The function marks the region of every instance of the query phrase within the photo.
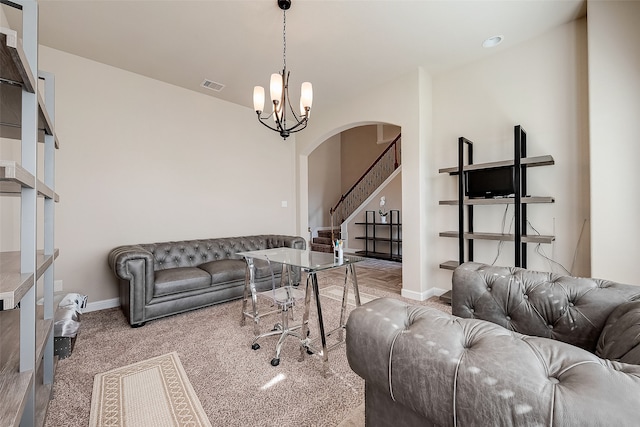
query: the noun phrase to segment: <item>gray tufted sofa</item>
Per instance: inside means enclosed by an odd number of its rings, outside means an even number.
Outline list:
[[[120,299],[121,307],[131,326],[141,326],[150,320],[239,298],[243,296],[246,262],[238,252],[284,247],[306,249],[306,242],[304,238],[296,236],[272,235],[247,236],[120,246],[113,249],[108,256],[108,262],[119,282]],[[259,291],[271,288],[271,270],[266,262],[256,262],[256,286]],[[280,269],[275,269],[275,278],[280,279]],[[296,271],[294,280],[299,281],[300,271]]]
[[[412,306],[395,299],[377,299],[354,310],[348,319],[346,340],[348,361],[352,369],[365,380],[365,417],[367,426],[639,426],[640,420],[640,287],[601,280],[569,277],[515,268],[493,267],[473,262],[463,264],[455,270],[452,285],[452,316],[432,307]]]

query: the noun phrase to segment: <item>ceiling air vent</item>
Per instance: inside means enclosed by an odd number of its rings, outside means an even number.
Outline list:
[[[206,79],[201,83],[202,88],[203,87],[217,92],[220,92],[225,86],[225,85]]]

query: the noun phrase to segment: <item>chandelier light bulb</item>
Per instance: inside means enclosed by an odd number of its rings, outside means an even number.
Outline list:
[[[282,78],[280,74],[275,73],[271,75],[270,86],[270,94],[272,103],[275,101],[277,101],[279,105],[282,98],[283,85]]]
[[[304,82],[301,86],[301,103],[305,109],[308,108],[310,109],[312,105],[313,97],[313,93],[312,84],[309,82]]]
[[[262,113],[263,110],[264,112],[265,95],[264,88],[261,86],[255,86],[254,89],[253,98],[254,110],[258,113]]]

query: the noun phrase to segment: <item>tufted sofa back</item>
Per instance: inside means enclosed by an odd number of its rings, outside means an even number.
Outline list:
[[[472,262],[467,262],[459,266],[454,272],[452,282],[452,313],[456,316],[486,320],[523,334],[556,339],[594,352],[600,335],[610,313],[619,305],[625,302],[640,299],[640,286],[626,285],[604,280],[572,277],[511,267],[498,267]]]
[[[138,245],[153,254],[155,271],[179,267],[193,267],[211,261],[226,259],[245,259],[236,252],[260,250],[286,246],[285,240],[290,241],[293,237],[278,235],[258,235],[249,236],[179,241]],[[304,249],[306,244],[303,238],[298,238],[299,242],[295,242],[292,247],[299,249]]]

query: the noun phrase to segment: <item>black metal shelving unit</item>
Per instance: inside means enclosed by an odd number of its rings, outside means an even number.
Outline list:
[[[514,156],[513,160],[477,164],[473,164],[473,142],[461,136],[458,141],[458,167],[441,169],[440,172],[458,176],[458,201],[441,201],[440,205],[449,205],[456,204],[458,208],[458,231],[446,231],[439,234],[443,237],[458,237],[458,261],[445,261],[440,267],[446,269],[454,269],[461,263],[468,261],[473,261],[473,243],[476,239],[514,241],[514,266],[526,268],[527,262],[526,243],[550,243],[554,240],[554,236],[535,235],[530,236],[526,234],[527,226],[527,205],[534,203],[554,203],[554,197],[532,197],[527,195],[527,170],[531,167],[538,166],[553,165],[555,160],[550,156],[526,157],[526,131],[518,124],[514,129]],[[488,199],[473,199],[465,198],[465,182],[463,173],[472,170],[497,168],[513,166],[515,189],[514,197],[510,198]],[[473,231],[474,205],[494,205],[497,204],[514,204],[514,234],[486,233],[480,233]],[[467,149],[467,161],[465,165],[464,154],[465,145]],[[465,215],[466,217],[466,232],[465,229]],[[465,252],[465,239],[467,246]]]
[[[361,251],[357,251],[356,254],[372,258],[383,259],[402,262],[402,225],[400,221],[400,210],[389,210],[390,221],[385,223],[376,221],[376,211],[365,211],[365,222],[356,222],[356,225],[360,225],[364,226],[364,235],[356,237],[357,240],[365,240],[365,249]]]
[[[458,176],[458,200],[448,200],[440,201],[439,205],[456,205],[458,209],[458,230],[441,232],[440,237],[454,237],[458,239],[458,260],[446,261],[440,264],[440,268],[452,270],[465,261],[473,261],[474,255],[474,240],[514,241],[514,266],[526,268],[527,264],[527,243],[550,243],[555,240],[555,236],[542,235],[527,235],[527,205],[537,203],[554,203],[555,199],[549,196],[529,196],[527,190],[527,170],[531,167],[553,165],[555,160],[549,155],[534,157],[527,157],[527,135],[525,131],[520,125],[515,125],[514,130],[514,158],[510,160],[478,164],[473,164],[473,142],[461,136],[458,140],[458,165],[455,167],[440,169],[439,173],[445,173]],[[465,198],[465,185],[464,172],[474,170],[498,168],[513,167],[515,188],[514,197],[490,199],[475,199]],[[474,205],[495,205],[497,204],[514,204],[514,234],[488,233],[474,231]],[[465,147],[467,152],[465,161]]]

